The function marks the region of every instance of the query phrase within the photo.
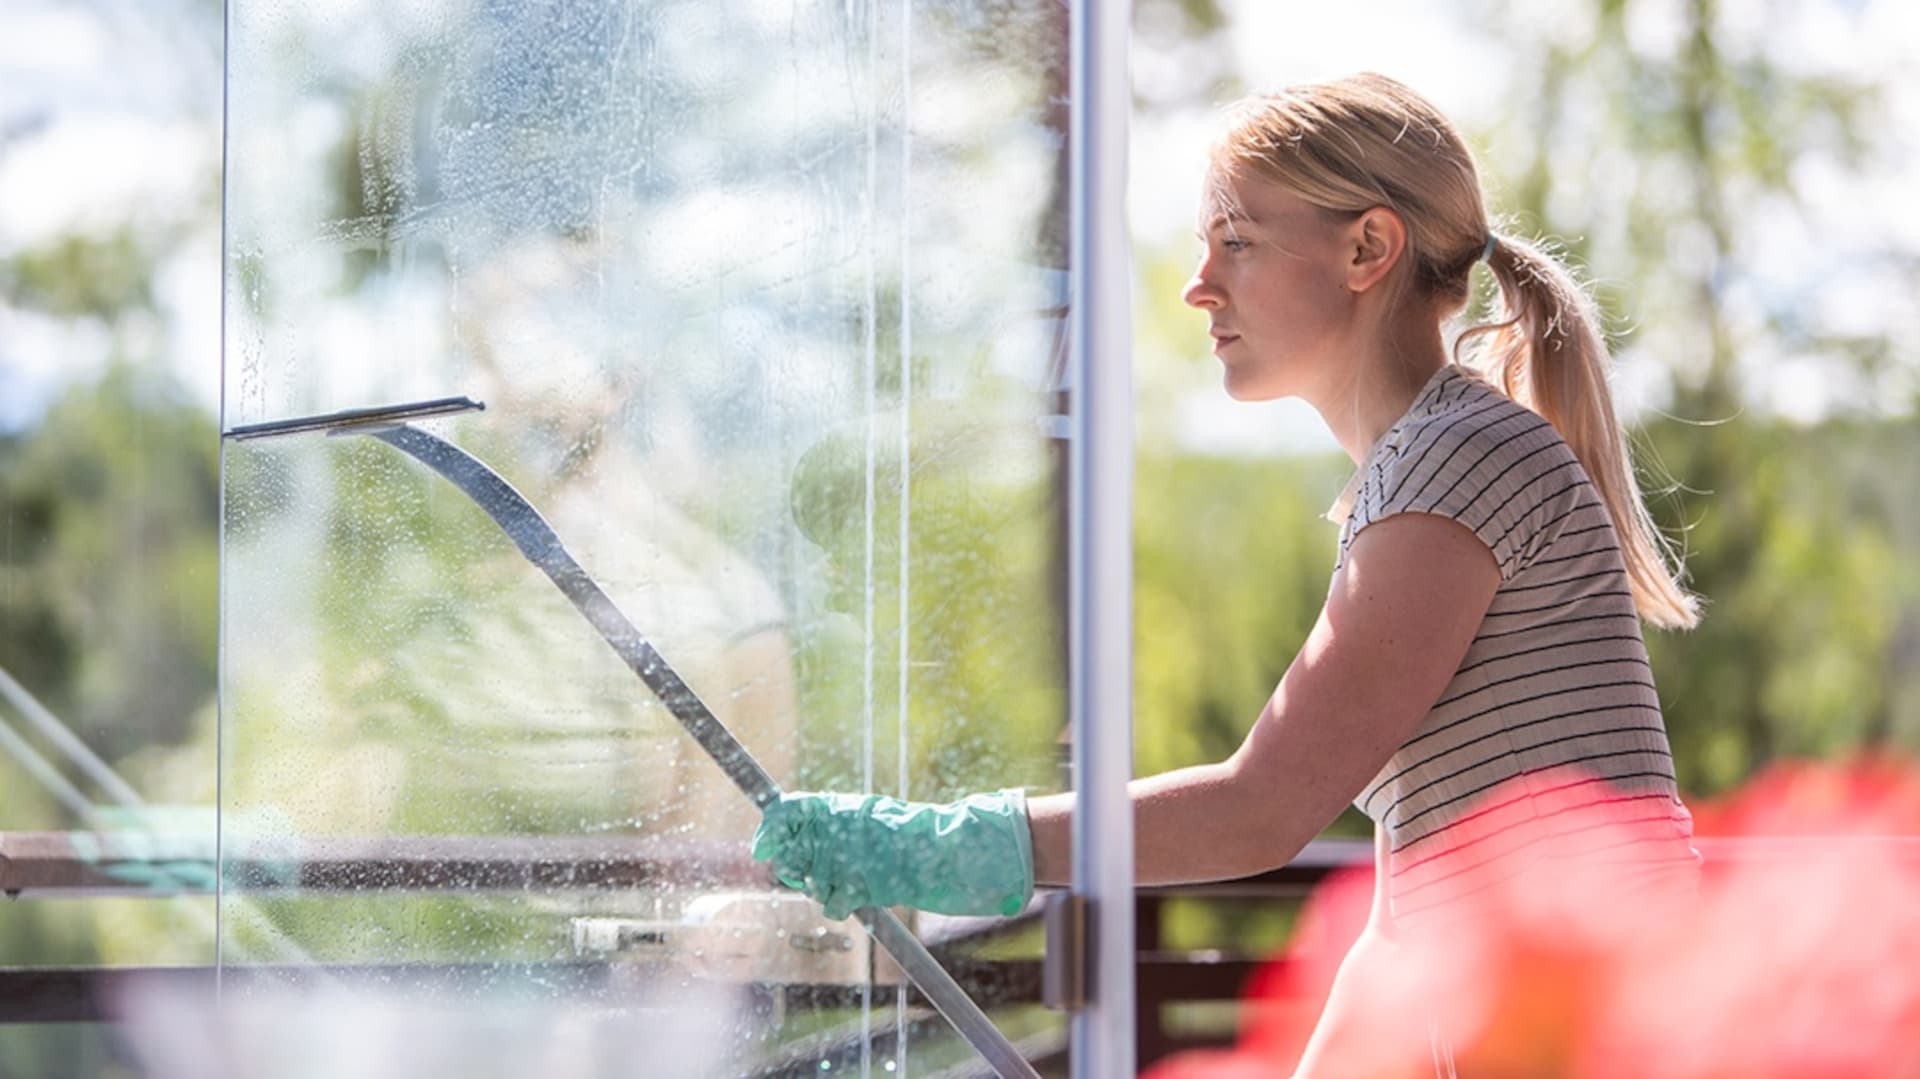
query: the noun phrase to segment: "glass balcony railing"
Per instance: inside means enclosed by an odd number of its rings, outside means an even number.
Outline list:
[[[1059,789],[1065,709],[1063,464],[1066,20],[1057,5],[611,4],[267,5],[231,6],[228,61],[226,429],[331,415],[334,422],[225,443],[219,965],[225,1002],[253,1001],[282,1046],[325,1034],[368,999],[435,1032],[449,1056],[553,1052],[555,1027],[584,1023],[585,1074],[620,1073],[634,1054],[656,1054],[661,1074],[746,1074],[812,1051],[822,1031],[854,1030],[862,1075],[964,1061],[975,1038],[954,1038],[869,935],[774,887],[745,854],[758,809],[618,646],[545,572],[511,524],[407,448],[341,422],[339,413],[458,396],[485,408],[410,420],[413,434],[498,474],[620,615],[615,638],[644,640],[776,786],[941,797],[1007,785]],[[998,1018],[1016,1036],[1060,1025],[1031,1007]]]

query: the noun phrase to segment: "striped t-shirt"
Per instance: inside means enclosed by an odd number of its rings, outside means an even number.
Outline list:
[[[1485,543],[1498,563],[1501,584],[1462,663],[1422,723],[1357,797],[1355,804],[1384,830],[1392,917],[1401,926],[1446,919],[1475,892],[1562,857],[1605,866],[1626,886],[1691,878],[1697,871],[1690,816],[1678,797],[1669,745],[1616,532],[1601,498],[1571,450],[1548,422],[1467,370],[1449,363],[1433,376],[1401,419],[1377,441],[1335,511],[1345,511],[1336,574],[1358,532],[1397,513],[1424,512],[1458,520]]]

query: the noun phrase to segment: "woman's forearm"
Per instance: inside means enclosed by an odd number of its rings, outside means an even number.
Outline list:
[[[1282,824],[1267,825],[1261,818],[1261,798],[1247,798],[1232,761],[1181,769],[1132,781],[1128,790],[1134,810],[1135,878],[1139,884],[1148,885],[1237,878],[1273,868],[1291,858],[1315,832],[1311,829],[1296,837]],[[1028,805],[1032,833],[1036,884],[1063,886],[1071,880],[1071,824],[1075,795],[1066,793],[1031,798]]]

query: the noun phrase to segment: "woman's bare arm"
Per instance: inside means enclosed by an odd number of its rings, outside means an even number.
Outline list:
[[[1427,514],[1405,513],[1376,523],[1356,536],[1315,625],[1242,745],[1226,760],[1135,780],[1128,786],[1134,810],[1136,877],[1144,885],[1239,877],[1283,865],[1343,809],[1414,730],[1456,671],[1499,585],[1498,569],[1488,548],[1457,521]],[[1030,800],[1036,881],[1062,885],[1070,880],[1071,793]]]

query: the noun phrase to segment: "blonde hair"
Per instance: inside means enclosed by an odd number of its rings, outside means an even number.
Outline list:
[[[1469,275],[1492,235],[1476,165],[1454,126],[1425,99],[1396,80],[1368,73],[1328,82],[1300,85],[1246,99],[1236,107],[1211,156],[1215,180],[1248,174],[1281,185],[1332,217],[1354,216],[1376,206],[1391,208],[1404,223],[1410,270],[1393,285],[1458,311],[1469,298]],[[1690,628],[1699,622],[1700,600],[1680,585],[1680,562],[1645,507],[1622,429],[1616,418],[1606,374],[1610,360],[1592,299],[1569,268],[1538,243],[1504,235],[1495,237],[1488,260],[1499,289],[1500,309],[1494,321],[1470,327],[1456,341],[1454,357],[1551,423],[1575,454],[1603,500],[1619,539],[1636,607],[1646,621],[1665,628]],[[1468,360],[1459,350],[1477,342]]]

